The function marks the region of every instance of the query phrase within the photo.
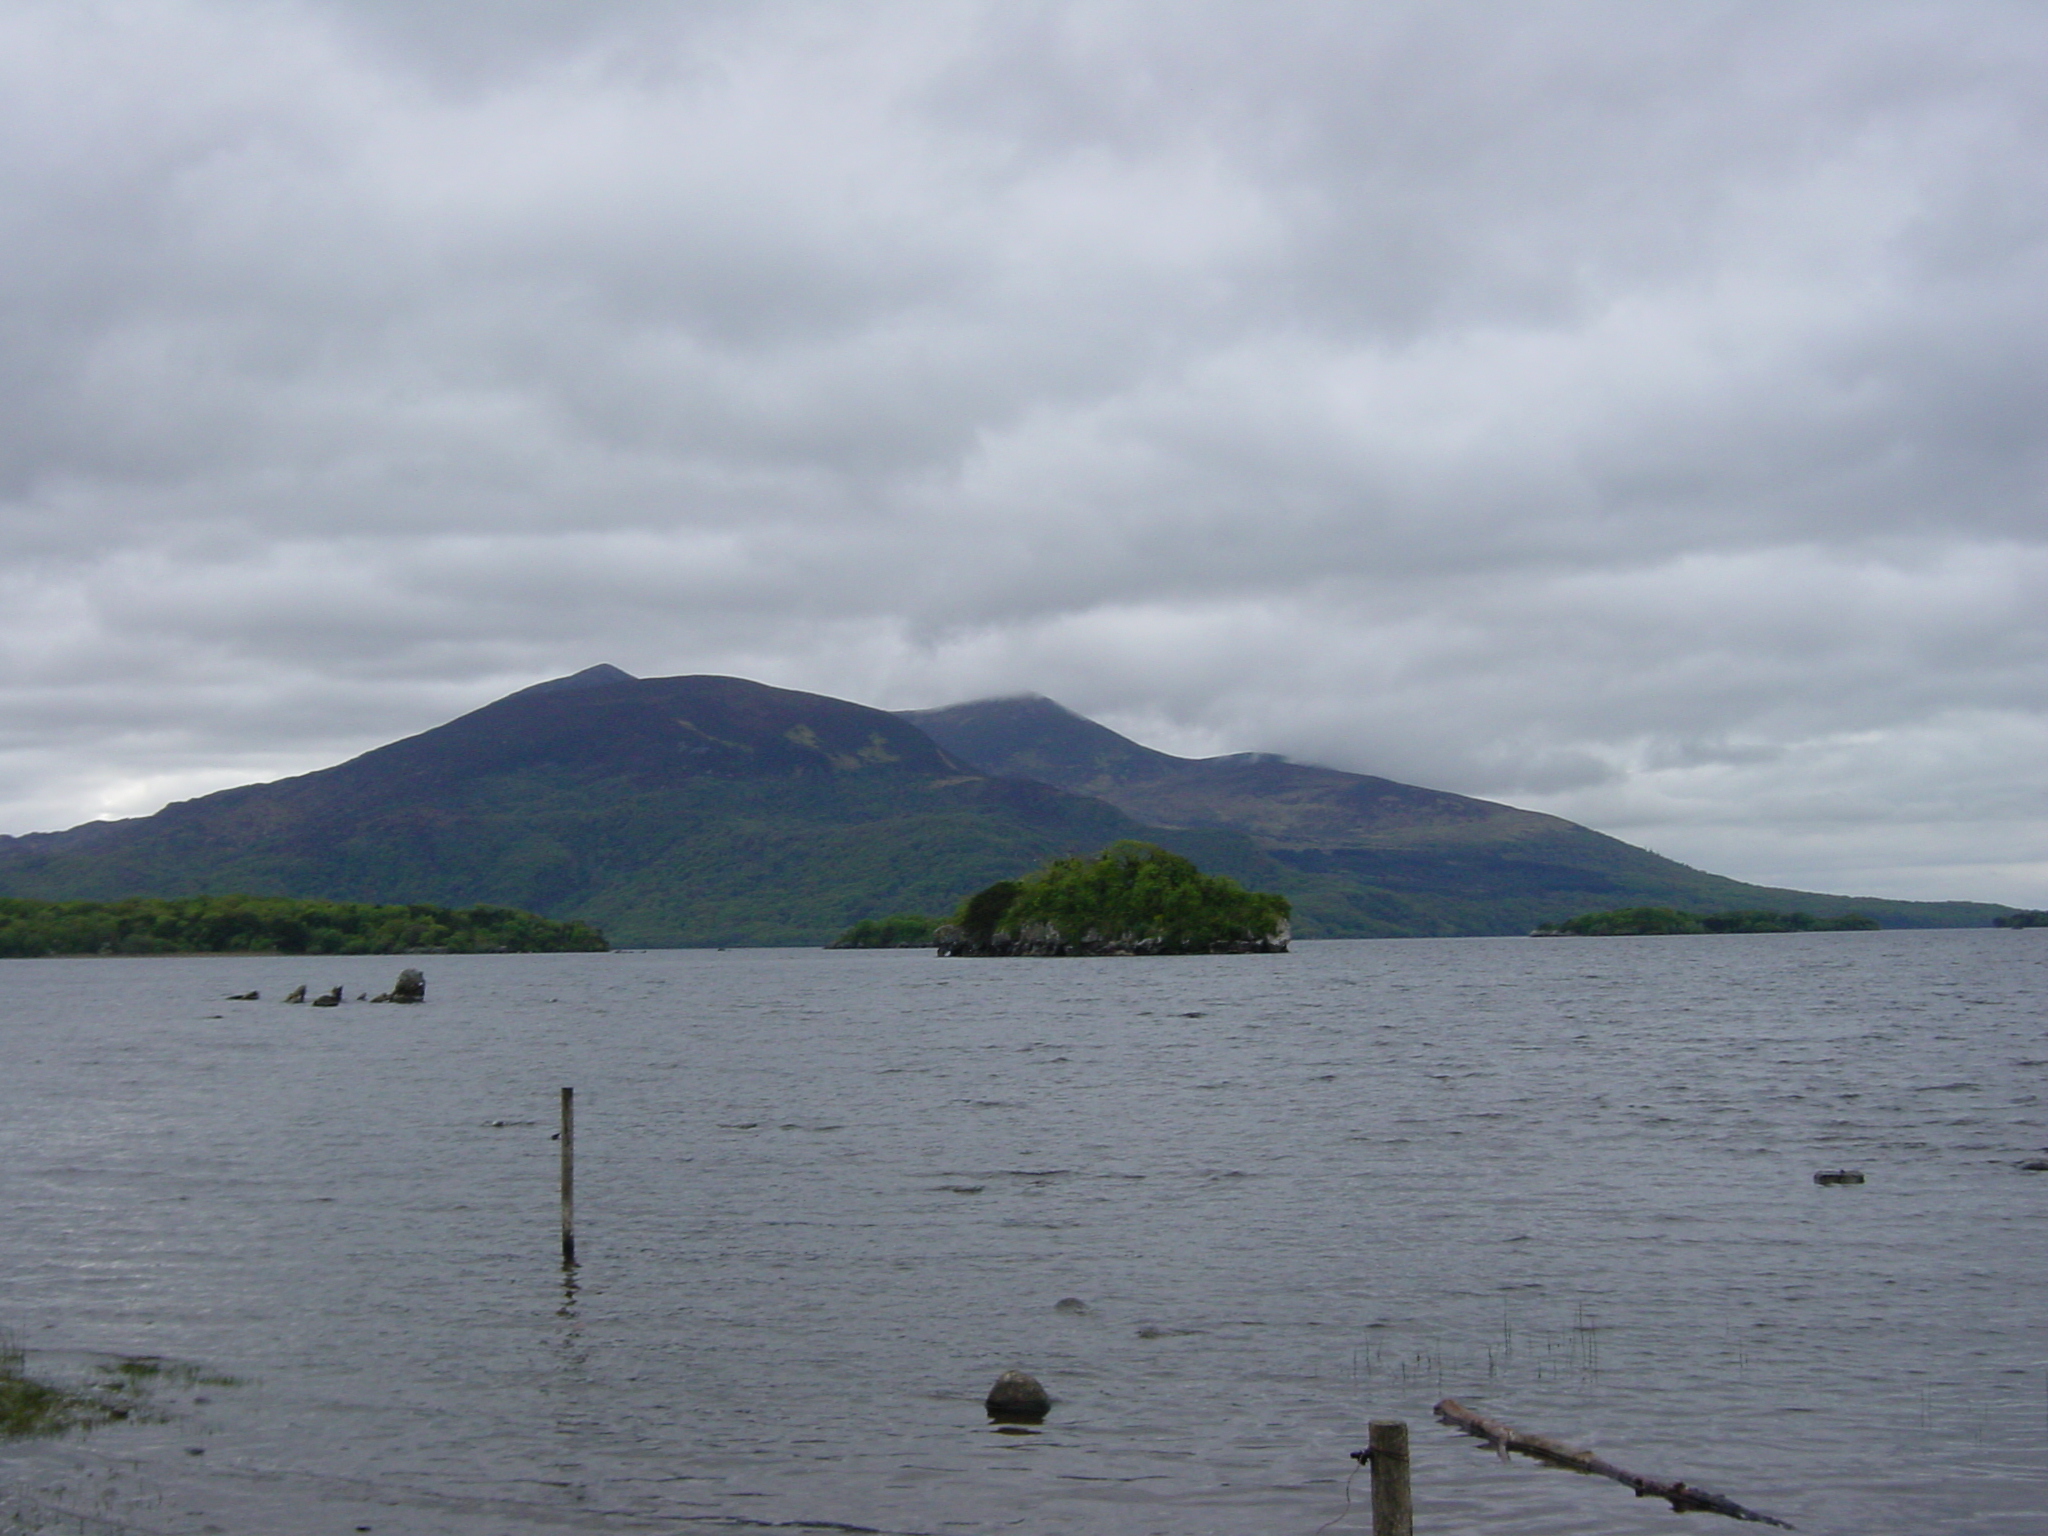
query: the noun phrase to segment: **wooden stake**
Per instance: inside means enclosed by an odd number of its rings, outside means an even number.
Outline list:
[[[561,1089],[560,1158],[561,1249],[563,1268],[574,1268],[576,1264],[574,1228],[574,1089],[566,1086]]]
[[[1406,1423],[1399,1421],[1372,1421],[1369,1426],[1370,1463],[1372,1483],[1373,1536],[1412,1536],[1413,1527],[1408,1434]]]

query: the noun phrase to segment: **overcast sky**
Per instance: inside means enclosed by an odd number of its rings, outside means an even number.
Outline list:
[[[1720,873],[1814,889],[2048,905],[2048,421],[2048,8],[2032,3],[1332,3],[553,0],[0,0],[0,832],[48,830],[335,762],[537,680],[603,661],[649,676],[718,671],[900,709],[1034,690],[1173,752],[1264,750],[1553,811]]]

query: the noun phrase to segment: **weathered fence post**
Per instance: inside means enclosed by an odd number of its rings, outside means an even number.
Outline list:
[[[1370,1465],[1372,1482],[1373,1536],[1413,1536],[1409,1450],[1407,1425],[1400,1421],[1372,1421],[1369,1426]]]
[[[561,1089],[559,1142],[560,1154],[561,1242],[562,1263],[565,1268],[575,1268],[574,1205],[573,1193],[574,1171],[574,1088],[565,1086]]]

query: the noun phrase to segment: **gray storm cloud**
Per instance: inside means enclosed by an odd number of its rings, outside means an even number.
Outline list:
[[[0,390],[0,831],[41,830],[333,761],[537,679],[606,659],[641,674],[724,671],[900,708],[1033,688],[1174,751],[1265,749],[1554,810],[1723,873],[1821,888],[2048,903],[2048,522],[2042,508],[2048,273],[2048,16],[2026,5],[778,4],[16,3],[0,6]]]

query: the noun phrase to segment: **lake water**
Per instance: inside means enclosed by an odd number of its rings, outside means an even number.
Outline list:
[[[2048,1533],[2048,1175],[2019,1168],[2048,1142],[2048,930],[1600,940],[1305,943],[1289,956],[1037,961],[937,960],[927,952],[730,951],[424,959],[0,961],[0,1320],[41,1375],[79,1375],[112,1355],[160,1355],[238,1383],[165,1389],[166,1420],[0,1447],[0,1529],[88,1533],[508,1533],[792,1529],[1256,1536],[1369,1530],[1368,1481],[1348,1459],[1375,1417],[1409,1422],[1419,1532],[1594,1536],[1670,1529],[1676,1516],[1612,1483],[1495,1456],[1429,1417],[1443,1395],[1652,1475],[1688,1480],[1819,1533]],[[558,1264],[555,1115],[561,1085],[577,1088],[579,1270],[568,1284]],[[999,1370],[1037,1373],[1058,1401],[1039,1434],[999,1433],[980,1405]],[[382,991],[405,962],[428,972],[424,1007],[285,1007],[290,985]],[[1862,1187],[1816,1187],[1816,1169],[1861,1168]]]

